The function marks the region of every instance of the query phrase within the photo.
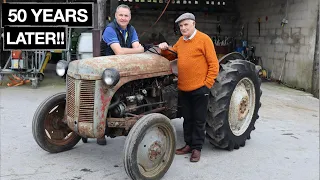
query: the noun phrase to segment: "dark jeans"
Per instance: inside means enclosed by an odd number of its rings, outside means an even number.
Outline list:
[[[193,91],[187,92],[179,91],[179,113],[184,119],[183,125],[184,135],[184,139],[187,145],[189,145],[193,149],[201,150],[204,143],[205,137],[205,129],[208,103],[210,90],[205,85]]]

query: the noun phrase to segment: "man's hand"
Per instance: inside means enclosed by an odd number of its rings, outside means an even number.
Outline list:
[[[144,48],[139,42],[134,42],[132,45],[132,49],[133,47],[136,51],[137,49],[137,53],[141,53],[144,52]]]
[[[170,61],[176,59],[177,59],[177,54],[175,49],[174,48],[170,48],[170,50],[168,44],[165,42],[162,43],[161,43],[157,46],[161,49],[161,53],[160,54],[164,57],[168,59]]]
[[[161,50],[165,50],[168,49],[169,46],[168,45],[166,42],[162,42],[164,43],[161,43],[158,45]]]
[[[141,53],[145,52],[144,51],[144,47],[139,43],[139,45],[136,49]]]
[[[132,54],[142,53],[144,52],[144,48],[139,42],[135,42],[132,44],[132,48],[127,48],[121,47],[119,43],[114,43],[110,45],[110,46],[114,52],[115,54],[115,55]]]

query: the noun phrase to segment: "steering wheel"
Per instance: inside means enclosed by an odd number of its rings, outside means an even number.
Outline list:
[[[177,53],[174,51],[168,48],[169,49],[165,49],[168,51],[173,54],[177,56]],[[159,48],[159,46],[157,45],[153,46]]]
[[[177,56],[177,53],[174,51],[170,49],[167,49],[167,50]]]

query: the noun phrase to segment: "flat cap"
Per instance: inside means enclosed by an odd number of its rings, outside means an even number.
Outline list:
[[[181,15],[175,20],[175,23],[179,23],[181,21],[188,19],[195,20],[195,16],[191,13],[185,13]]]

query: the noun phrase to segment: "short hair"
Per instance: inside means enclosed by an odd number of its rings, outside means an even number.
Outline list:
[[[124,4],[120,4],[116,9],[116,13],[117,12],[119,8],[125,8],[129,10],[131,14],[130,6],[129,8],[129,6]]]

